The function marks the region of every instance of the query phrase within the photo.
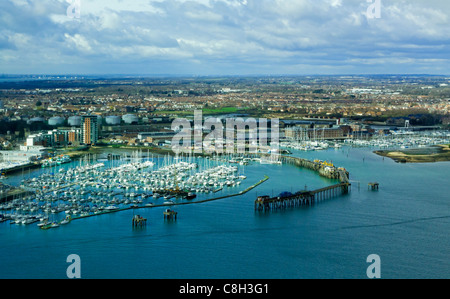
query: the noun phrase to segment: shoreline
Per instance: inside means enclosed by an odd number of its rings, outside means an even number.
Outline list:
[[[411,149],[401,150],[382,150],[372,151],[377,155],[389,158],[393,160],[398,163],[425,163],[446,162],[450,162],[450,145],[444,144],[440,145],[436,145],[431,148],[438,148],[438,151],[434,153],[422,154],[413,153]]]

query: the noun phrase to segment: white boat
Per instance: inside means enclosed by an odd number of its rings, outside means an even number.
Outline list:
[[[274,156],[271,155],[270,157],[266,158],[264,158],[260,159],[260,164],[280,164],[281,166],[282,162],[279,158],[280,157]]]
[[[47,225],[49,223],[46,221],[44,221],[39,223],[38,222],[37,226],[40,227]]]
[[[71,221],[71,217],[70,216],[66,216],[66,218],[59,223],[62,224],[67,224]]]
[[[108,206],[103,209],[107,210],[116,210],[119,208],[116,206],[110,205],[112,206]]]
[[[33,218],[29,218],[24,220],[23,219],[22,224],[28,225],[29,224],[30,224],[40,221],[37,219]]]

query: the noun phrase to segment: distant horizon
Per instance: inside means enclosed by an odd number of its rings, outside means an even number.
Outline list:
[[[164,77],[200,77],[198,78],[207,77],[211,78],[234,77],[348,77],[359,76],[363,77],[378,76],[396,76],[407,77],[411,76],[422,77],[444,77],[449,76],[450,80],[450,74],[432,74],[422,73],[424,74],[416,73],[379,73],[367,74],[363,73],[345,74],[236,74],[232,75],[224,74],[199,75],[193,74],[144,74],[110,73],[94,73],[90,74],[74,73],[16,73],[18,74],[11,73],[0,74],[0,78],[5,77],[26,77],[37,76],[60,77],[62,76],[67,77],[87,76],[92,77],[120,77],[141,78]]]

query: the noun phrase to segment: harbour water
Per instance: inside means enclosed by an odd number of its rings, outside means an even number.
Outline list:
[[[157,279],[248,278],[256,279],[339,278],[366,278],[367,257],[374,253],[381,257],[381,278],[450,278],[450,238],[448,234],[450,227],[450,188],[448,181],[450,174],[449,162],[422,164],[400,164],[374,154],[367,148],[344,148],[308,152],[292,150],[294,156],[331,161],[336,165],[344,167],[350,172],[351,191],[348,195],[327,200],[314,205],[274,212],[262,213],[254,211],[254,201],[258,195],[277,195],[284,191],[293,192],[306,189],[314,189],[330,185],[336,181],[320,177],[315,172],[290,165],[270,165],[250,164],[244,168],[246,178],[241,185],[220,192],[236,193],[259,181],[267,174],[270,179],[244,195],[210,202],[175,207],[178,217],[176,221],[168,221],[163,218],[164,207],[124,211],[77,220],[55,229],[42,231],[34,225],[12,225],[6,222],[0,223],[0,278],[66,278],[67,258],[71,253],[81,256],[81,278],[153,278]],[[24,177],[35,176],[46,170],[39,169],[7,178],[4,183],[19,184]],[[130,223],[135,212],[147,218],[147,226],[135,228]],[[368,191],[368,183],[376,181],[380,184],[380,191]],[[63,166],[72,167],[77,162]]]

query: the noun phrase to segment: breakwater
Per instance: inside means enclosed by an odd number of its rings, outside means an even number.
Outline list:
[[[339,167],[335,167],[331,162],[321,161],[317,160],[313,161],[301,158],[294,157],[288,156],[281,156],[281,161],[284,163],[290,164],[309,169],[318,172],[318,174],[324,177],[331,179],[336,179],[341,181],[348,182],[349,180],[349,172],[345,168]]]

